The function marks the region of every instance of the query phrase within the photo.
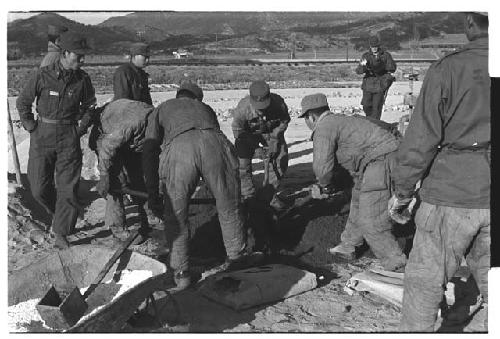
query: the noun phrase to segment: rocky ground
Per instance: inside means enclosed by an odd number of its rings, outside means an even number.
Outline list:
[[[270,263],[285,263],[309,270],[317,274],[319,287],[288,299],[238,312],[202,297],[195,287],[175,295],[180,310],[176,311],[163,299],[159,304],[164,306],[162,316],[166,326],[151,325],[145,320],[137,320],[134,327],[128,327],[125,331],[164,332],[397,332],[401,314],[398,307],[374,295],[363,293],[349,295],[344,292],[344,284],[354,274],[377,265],[377,261],[366,247],[360,251],[358,260],[351,264],[334,262],[326,250],[338,243],[347,218],[349,193],[327,202],[317,202],[306,206],[290,217],[280,221],[274,237],[277,241],[277,252],[266,261]],[[26,188],[15,187],[13,174],[9,174],[8,265],[9,273],[35,261],[52,251],[53,238],[45,231],[50,225],[50,219],[31,196],[24,176]],[[116,246],[110,232],[103,227],[105,201],[92,189],[97,182],[98,174],[95,165],[95,156],[87,149],[85,137],[81,142],[84,150],[84,166],[79,194],[81,207],[76,233],[68,239],[74,244],[100,244],[108,246]],[[194,269],[204,273],[221,263],[225,255],[215,209],[209,205],[190,206],[190,219],[192,230],[191,249]],[[309,139],[310,133],[301,119],[293,119],[286,134],[290,157],[289,169],[283,182],[283,193],[292,199],[303,194],[303,189],[315,181],[311,167],[312,157],[312,143]],[[350,114],[359,109],[360,89],[350,88],[336,89],[297,89],[276,91],[284,97],[292,112],[297,111],[302,97],[307,94],[321,92],[327,94],[333,109],[338,109]],[[214,107],[219,114],[223,131],[233,140],[230,130],[230,111],[247,91],[210,91],[205,94],[207,103]],[[161,261],[167,257],[161,224],[152,224],[154,229],[149,240],[133,249]],[[402,104],[406,84],[395,85],[389,93],[386,110],[381,118],[394,123],[406,112]],[[18,142],[18,149],[22,169],[25,174],[30,140],[17,123],[15,132]],[[411,228],[396,226],[395,230],[403,247],[407,248],[411,241]],[[137,208],[131,204],[127,209],[127,220],[130,227],[138,227]],[[255,214],[253,223],[267,226],[272,223],[270,216],[261,211]],[[262,161],[254,160],[255,182],[260,183],[263,177]],[[156,104],[173,96],[173,92],[162,93],[154,92],[153,99]],[[207,197],[210,193],[202,187],[197,193],[197,197]],[[99,96],[99,102],[105,101],[109,96]]]

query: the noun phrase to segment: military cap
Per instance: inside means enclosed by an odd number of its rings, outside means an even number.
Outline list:
[[[132,43],[130,46],[129,51],[130,55],[142,55],[146,57],[149,57],[150,55],[149,45],[145,43],[139,42],[137,43]]]
[[[61,35],[59,45],[62,50],[66,50],[72,52],[76,54],[84,54],[88,53],[91,49],[87,43],[86,38],[80,34],[73,32],[69,31]]]
[[[183,90],[189,91],[191,93],[200,101],[202,101],[203,97],[203,92],[201,88],[192,82],[186,81],[182,83],[177,91],[177,93],[178,93]]]
[[[303,98],[301,102],[301,107],[302,111],[299,117],[300,118],[304,117],[304,116],[309,110],[322,107],[328,107],[328,104],[327,99],[325,95],[321,93],[318,93],[314,94],[308,95]]]
[[[378,37],[376,36],[370,36],[369,41],[369,42],[370,47],[379,47],[380,45],[380,41]]]
[[[271,99],[270,98],[270,90],[269,86],[266,82],[262,80],[258,80],[253,82],[249,88],[251,105],[256,109],[263,109],[267,108],[270,104]]]
[[[59,36],[63,33],[69,30],[68,29],[68,28],[64,26],[58,25],[50,25],[49,23],[48,28],[47,32],[48,34],[49,35],[55,36]]]

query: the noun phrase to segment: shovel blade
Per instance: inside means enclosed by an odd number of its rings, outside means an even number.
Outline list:
[[[65,330],[75,325],[85,312],[87,310],[88,306],[78,288],[74,287],[72,290],[58,289],[52,286],[46,294],[35,307],[48,327],[58,330]]]

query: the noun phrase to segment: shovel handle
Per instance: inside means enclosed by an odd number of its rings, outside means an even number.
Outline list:
[[[268,157],[267,156],[264,160],[264,175],[263,186],[267,186],[269,183],[269,162],[270,162]]]
[[[313,199],[311,194],[309,194],[309,195],[303,198],[301,198],[297,199],[293,205],[278,215],[278,218],[281,219],[288,216],[294,212],[297,209],[304,206],[312,201]]]
[[[100,272],[86,291],[83,296],[85,300],[95,289],[109,271],[114,264],[123,253],[130,245],[138,235],[139,231],[135,229],[130,235],[119,247]]]

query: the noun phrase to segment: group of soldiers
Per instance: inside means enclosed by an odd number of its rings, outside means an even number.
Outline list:
[[[287,106],[282,97],[272,92],[264,80],[252,82],[248,95],[239,102],[233,115],[234,146],[221,131],[215,112],[203,100],[203,89],[191,82],[181,83],[175,97],[153,107],[148,85],[148,75],[144,70],[150,55],[148,45],[135,42],[130,49],[130,61],[116,70],[113,83],[114,99],[103,108],[96,108],[95,93],[88,75],[80,68],[89,49],[85,37],[68,30],[49,43],[52,49],[58,48],[57,56],[39,68],[19,95],[17,106],[23,126],[31,135],[28,176],[33,197],[53,216],[52,228],[58,249],[68,247],[67,235],[73,233],[78,214],[77,194],[82,162],[80,139],[93,123],[90,145],[98,155],[100,178],[96,189],[107,201],[105,223],[119,239],[127,235],[123,197],[125,187],[147,192],[147,198],[134,198],[139,207],[142,239],[146,238],[150,230],[148,214],[164,219],[166,241],[170,249],[170,264],[179,290],[190,286],[188,241],[190,236],[188,217],[189,202],[201,177],[215,198],[229,269],[253,260],[255,253],[248,248],[243,208],[257,198],[252,176],[252,159],[263,152],[272,165],[269,183],[273,193],[271,207],[280,209],[279,184],[288,167],[288,151],[284,136],[290,120]],[[327,97],[321,93],[305,96],[301,103],[301,117],[312,131],[313,151],[313,170],[317,180],[310,188],[313,199],[326,199],[335,189],[335,167],[344,167],[354,179],[349,217],[339,244],[329,250],[333,256],[347,260],[355,260],[357,247],[365,241],[386,270],[405,272],[401,331],[433,331],[443,293],[443,288],[456,271],[461,259],[465,257],[487,306],[487,278],[490,254],[490,79],[488,73],[488,16],[484,13],[464,13],[464,25],[469,44],[434,63],[427,73],[409,125],[404,137],[389,124],[380,119],[385,96],[392,82],[396,66],[389,53],[380,48],[380,41],[374,37],[370,39],[370,51],[364,54],[355,71],[364,75],[362,103],[366,116],[337,114],[330,111]],[[415,220],[416,232],[408,259],[393,235],[391,218],[400,224],[408,221],[408,206],[417,197]],[[31,106],[35,99],[38,118],[34,119]]]

